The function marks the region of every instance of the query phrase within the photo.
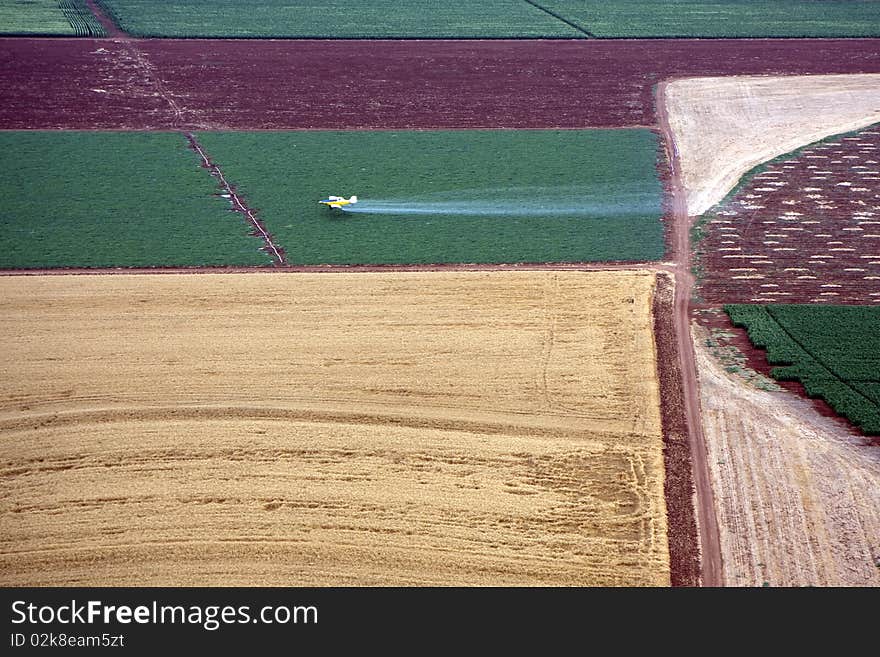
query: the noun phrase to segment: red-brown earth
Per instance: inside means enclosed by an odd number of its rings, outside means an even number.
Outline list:
[[[698,294],[707,303],[809,303],[880,304],[880,125],[874,127],[808,147],[790,157],[767,165],[717,208],[704,227],[704,238],[697,247],[702,271]]]
[[[744,329],[734,328],[726,314],[717,309],[724,303],[799,303],[880,304],[880,128],[876,125],[849,135],[829,139],[768,164],[709,214],[711,218],[703,225],[703,238],[696,247],[699,270],[697,321],[711,331],[718,349],[733,348],[744,356],[743,365],[769,378],[773,366],[768,363],[765,351],[752,346]],[[862,433],[821,399],[811,399],[817,413],[835,419],[842,434],[860,438]],[[801,382],[783,381],[776,384],[800,396],[808,397]],[[866,439],[872,444],[878,444],[877,439]]]
[[[654,86],[662,80],[674,77],[738,74],[880,73],[880,39],[812,40],[430,41],[361,41],[53,39],[0,38],[0,129],[173,129],[558,128],[655,126]]]

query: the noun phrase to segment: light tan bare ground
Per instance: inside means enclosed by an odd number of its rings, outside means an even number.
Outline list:
[[[462,273],[30,277],[0,279],[3,352],[0,369],[0,583],[7,585],[84,584],[319,584],[669,584],[669,572],[658,395],[650,314],[654,276],[645,272],[476,272]]]
[[[778,76],[739,76],[675,80],[667,85],[666,108],[681,166],[681,180],[686,192],[689,216],[699,216],[722,199],[736,184],[742,175],[758,164],[830,135],[850,131],[880,121],[880,74],[852,75]]]
[[[774,586],[879,586],[880,572],[874,561],[880,554],[880,448],[862,445],[858,438],[850,437],[832,421],[817,414],[806,402],[785,391],[769,392],[756,389],[726,372],[701,344],[707,335],[704,329],[694,327],[701,390],[704,430],[719,522],[725,585],[761,586],[766,582]]]

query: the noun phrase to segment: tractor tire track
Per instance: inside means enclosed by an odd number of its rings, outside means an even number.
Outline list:
[[[224,194],[229,200],[233,210],[242,214],[248,222],[252,225],[254,230],[252,234],[261,238],[265,245],[262,249],[272,257],[274,266],[286,266],[286,261],[283,249],[274,243],[272,237],[265,227],[252,210],[245,203],[239,194],[235,191],[235,187],[229,183],[219,166],[213,163],[196,138],[193,133],[187,132],[184,135],[190,146],[202,158],[202,166],[208,170],[211,176],[217,179]]]

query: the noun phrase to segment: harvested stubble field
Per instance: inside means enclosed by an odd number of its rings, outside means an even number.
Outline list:
[[[835,421],[817,414],[808,402],[784,392],[760,391],[729,374],[701,345],[708,335],[698,328],[696,339],[703,413],[702,417],[714,490],[724,564],[724,585],[740,586],[880,586],[880,571],[875,564],[880,552],[880,446],[865,445],[865,439],[851,435]]]
[[[0,280],[4,352],[0,380],[0,574],[2,584],[669,584],[669,570],[659,400],[651,326],[652,274],[632,272],[473,272],[469,273],[7,277]]]

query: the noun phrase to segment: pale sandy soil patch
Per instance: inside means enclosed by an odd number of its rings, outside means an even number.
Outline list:
[[[874,563],[880,555],[880,448],[868,446],[860,438],[848,435],[837,423],[816,413],[807,401],[786,392],[764,392],[727,373],[701,344],[708,335],[703,328],[694,327],[705,437],[719,523],[725,585],[741,586],[863,586],[880,586],[880,569]]]
[[[680,162],[680,177],[686,192],[688,215],[701,215],[730,191],[742,175],[758,164],[828,136],[853,130],[880,121],[880,75],[876,74],[851,75],[707,77],[677,80],[667,84],[665,96],[666,108]]]

